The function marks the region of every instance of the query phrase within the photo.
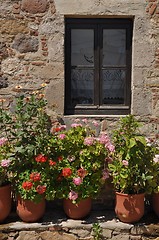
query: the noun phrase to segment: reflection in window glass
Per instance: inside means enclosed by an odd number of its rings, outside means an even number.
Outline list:
[[[103,65],[107,65],[107,66],[111,65],[115,65],[117,66],[126,64],[126,30],[124,29],[106,29],[104,30],[103,31]]]
[[[94,63],[94,32],[93,30],[85,29],[86,30],[80,29],[72,29],[71,34],[71,43],[72,41],[71,50],[71,64],[72,66],[83,65],[93,65]]]

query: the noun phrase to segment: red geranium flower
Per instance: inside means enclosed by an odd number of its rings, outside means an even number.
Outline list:
[[[57,132],[61,131],[61,128],[60,127],[56,127],[55,130],[55,132]]]
[[[33,184],[32,182],[27,181],[22,183],[22,188],[24,188],[26,190],[30,190],[32,188]]]
[[[82,178],[83,178],[87,175],[87,171],[83,168],[81,168],[77,170],[78,176]]]
[[[45,193],[46,189],[46,186],[42,185],[44,186],[38,185],[36,189],[36,190],[38,194],[42,194]]]
[[[30,179],[35,182],[38,181],[42,180],[41,179],[41,177],[40,173],[36,172],[34,172],[30,174]]]
[[[73,171],[69,168],[64,168],[62,171],[62,175],[63,177],[67,177],[71,176],[72,172]]]
[[[60,156],[58,157],[58,161],[60,161],[64,159],[62,158],[64,157]]]
[[[61,172],[57,178],[57,181],[62,181],[62,174]]]
[[[36,158],[35,156],[35,160],[38,162],[46,162],[48,158],[46,158],[48,157],[41,154],[39,154]]]
[[[52,160],[49,160],[49,165],[51,166],[55,166],[56,164],[56,162]]]

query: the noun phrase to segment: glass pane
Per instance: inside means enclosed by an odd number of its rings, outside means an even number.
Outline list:
[[[124,29],[106,29],[104,30],[103,31],[103,65],[111,66],[113,65],[117,66],[126,64],[126,30]]]
[[[72,66],[83,65],[94,65],[94,30],[90,29],[72,29],[71,32],[71,64]]]
[[[102,74],[103,76],[103,92],[102,97],[103,95],[102,102],[104,104],[124,104],[124,97],[125,81],[125,77],[126,75],[125,70],[115,69],[117,70],[103,70]]]
[[[72,70],[71,75],[71,100],[73,105],[80,104],[93,104],[94,94],[94,82],[93,84],[94,78],[94,71],[92,70]]]

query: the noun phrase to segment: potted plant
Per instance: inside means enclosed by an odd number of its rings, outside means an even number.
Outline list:
[[[153,186],[152,184],[153,190],[152,189],[153,196],[152,194],[153,200],[152,198],[153,209],[157,216],[159,217],[159,154],[156,154],[154,158],[153,174],[153,180],[152,178]]]
[[[54,188],[50,189],[50,182],[47,176],[47,172],[52,171],[52,167],[50,164],[50,160],[47,155],[48,151],[48,140],[50,137],[50,119],[46,112],[46,106],[47,102],[44,98],[41,92],[37,91],[37,92],[26,95],[21,94],[17,97],[15,102],[13,104],[13,108],[8,110],[4,109],[2,111],[2,122],[3,130],[7,136],[8,140],[12,145],[12,150],[10,158],[11,162],[10,168],[12,185],[16,195],[17,201],[17,212],[21,219],[28,222],[32,222],[38,220],[44,214],[45,208],[45,198],[53,197],[55,192]],[[25,217],[22,216],[21,210],[26,210]],[[39,214],[37,216],[33,216],[34,212]],[[29,202],[31,205],[30,207]]]
[[[52,139],[50,141],[50,148],[54,154],[53,158],[58,160],[58,166],[59,174],[57,178],[57,183],[56,197],[63,200],[63,205],[65,213],[71,218],[75,219],[79,219],[83,218],[90,212],[91,208],[92,198],[95,198],[100,191],[101,187],[109,176],[107,169],[107,165],[110,158],[111,153],[114,151],[114,147],[111,143],[109,138],[107,134],[102,133],[97,137],[95,134],[95,129],[90,127],[87,119],[84,119],[79,122],[80,120],[71,124],[71,126],[67,131],[65,124],[52,129],[53,135]],[[94,123],[96,126],[97,124],[95,121]]]
[[[151,170],[151,173],[152,177],[149,182],[149,193],[152,194],[152,206],[154,211],[159,218],[159,136],[157,133],[155,138],[149,138],[148,140],[148,144],[152,147],[154,148],[155,155],[153,159]]]
[[[132,115],[129,115],[120,119],[118,128],[114,131],[112,140],[115,146],[113,160],[108,166],[116,192],[116,202],[115,211],[119,219],[124,222],[135,222],[139,220],[143,216],[144,212],[144,200],[145,192],[148,190],[149,182],[152,179],[151,170],[154,154],[154,148],[147,143],[146,138],[140,133],[139,129],[140,125],[136,118]]]
[[[1,139],[0,137],[0,222],[4,221],[9,214],[11,210],[11,205],[12,201],[11,196],[11,185],[9,181],[9,166],[11,162],[12,161],[8,158],[8,154],[10,151],[10,146],[8,142],[7,138],[2,137]]]

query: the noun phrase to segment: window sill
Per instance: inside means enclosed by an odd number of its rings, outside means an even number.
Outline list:
[[[104,118],[102,119],[111,118],[115,118],[119,119],[117,118],[128,116],[126,115],[64,115],[64,118],[92,118],[99,119]]]

